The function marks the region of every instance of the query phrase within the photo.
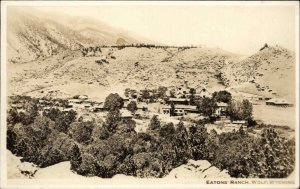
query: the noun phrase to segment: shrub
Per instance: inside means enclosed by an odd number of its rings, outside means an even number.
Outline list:
[[[133,113],[137,110],[137,103],[135,101],[131,101],[127,106],[127,109]]]

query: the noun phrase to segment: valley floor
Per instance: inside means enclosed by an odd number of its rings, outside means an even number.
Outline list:
[[[268,106],[264,104],[261,104],[257,105],[253,105],[253,115],[255,120],[260,120],[267,124],[277,125],[288,126],[292,129],[295,129],[295,122],[296,108],[294,107],[289,107],[285,108],[272,106]]]

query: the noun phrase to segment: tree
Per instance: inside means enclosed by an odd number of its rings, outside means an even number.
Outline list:
[[[36,117],[33,123],[33,124],[30,125],[32,129],[31,137],[36,138],[34,139],[40,143],[44,143],[42,142],[47,139],[48,136],[51,132],[51,128],[53,128],[54,122],[49,119],[49,118],[41,116],[37,116],[39,117]]]
[[[142,90],[141,98],[144,99],[150,99],[151,95],[149,90]]]
[[[99,166],[95,157],[88,153],[84,153],[82,154],[81,155],[81,162],[79,166],[78,166],[76,171],[82,175],[91,176],[96,176],[100,170]]]
[[[260,50],[261,51],[266,48],[268,48],[268,44],[266,42],[264,45]]]
[[[24,115],[20,115],[19,113],[20,119],[20,121],[25,125],[27,125],[33,122],[35,118],[39,113],[38,114],[38,109],[37,104],[32,101],[28,102],[26,102],[24,106],[25,111]]]
[[[76,141],[83,144],[88,144],[90,142],[91,136],[94,126],[94,124],[92,122],[88,121],[86,122],[75,122],[70,125],[70,128],[68,133],[70,137],[74,139]]]
[[[190,88],[190,92],[189,90],[190,96],[190,105],[194,105],[195,103],[195,96],[194,95],[196,94],[196,90],[194,88]]]
[[[170,107],[171,105],[170,112],[170,116],[175,116],[175,107],[174,102],[171,102]]]
[[[231,93],[230,93],[227,91],[218,91],[220,92],[215,92],[212,94],[212,98],[217,102],[221,102],[228,103],[230,102],[232,98]]]
[[[160,121],[158,119],[158,115],[153,115],[153,116],[150,121],[149,129],[151,130],[155,130],[160,128]]]
[[[124,102],[123,98],[122,98],[116,93],[111,93],[110,95],[106,97],[104,104],[104,108],[106,108],[110,110],[120,109],[124,106]]]
[[[215,101],[214,100],[207,97],[203,98],[201,101],[197,102],[199,103],[198,106],[200,113],[202,113],[206,116],[211,117],[215,111],[217,107],[217,105]]]
[[[181,157],[182,162],[186,162],[188,159],[192,158],[191,155],[191,146],[189,143],[188,133],[186,129],[182,120],[180,120],[180,121],[177,125],[174,138],[174,146],[176,146],[176,151],[177,157]]]
[[[82,161],[82,160],[79,148],[77,144],[76,144],[70,149],[71,159],[70,157],[71,170],[77,170],[79,167]]]
[[[105,125],[104,125],[109,132],[114,133],[116,132],[118,124],[121,120],[121,115],[119,109],[114,109],[116,110],[112,110],[108,112],[107,117],[105,123]]]
[[[96,141],[97,139],[104,140],[108,138],[109,136],[109,130],[108,132],[107,127],[104,126],[104,123],[100,125],[95,125],[95,126],[92,132],[92,137],[93,141]]]
[[[15,124],[18,122],[19,122],[19,118],[18,113],[16,109],[17,108],[13,108],[8,111],[7,119],[7,123],[10,124],[14,125]]]
[[[7,149],[13,151],[15,147],[16,139],[17,141],[17,136],[16,134],[11,127],[8,127],[7,132],[7,136],[6,134],[7,138],[7,141],[6,139],[7,143]]]
[[[247,100],[240,101],[234,100],[232,100],[229,104],[227,112],[231,119],[234,120],[242,120],[251,121],[252,119],[252,114],[253,108],[251,103]]]
[[[163,98],[165,96],[167,89],[167,87],[161,86],[159,86],[157,92],[157,98]]]
[[[127,109],[133,113],[137,110],[137,103],[135,101],[131,101],[127,106]]]
[[[160,136],[165,137],[172,137],[172,136],[175,132],[175,128],[173,123],[171,122],[169,123],[168,123],[164,125],[161,127],[159,132]]]
[[[173,90],[170,90],[170,96],[171,98],[175,98],[175,89],[171,89]]]
[[[202,159],[206,159],[209,153],[208,152],[207,145],[208,135],[207,131],[205,127],[200,125],[196,125],[189,128],[189,143],[191,148],[191,152],[193,159],[197,160]]]
[[[252,120],[252,116],[253,108],[252,103],[248,100],[246,99],[242,101],[242,115],[243,119],[248,121]]]

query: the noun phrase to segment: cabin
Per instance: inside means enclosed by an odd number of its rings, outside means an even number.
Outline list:
[[[186,97],[187,93],[188,95],[190,91],[187,87],[181,86],[177,88],[175,92],[176,99],[177,98],[179,98]]]
[[[120,112],[121,116],[119,117],[123,120],[132,120],[133,116],[131,112],[125,109],[121,109]]]
[[[190,99],[182,98],[170,98],[167,100],[167,104],[169,104],[174,103],[175,105],[178,104],[185,105],[189,105]]]
[[[88,96],[86,95],[79,95],[78,98],[80,100],[87,100],[88,98]]]
[[[247,121],[243,120],[235,120],[237,121],[233,121],[230,123],[242,126],[246,126],[247,125]]]
[[[259,101],[269,100],[272,98],[268,97],[267,97],[259,95],[248,93],[243,92],[239,92],[237,93],[232,95],[233,97],[242,99],[246,99],[252,102]]]
[[[89,108],[91,107],[91,104],[84,104],[84,108],[88,109]]]
[[[134,112],[134,116],[137,118],[139,118],[146,115],[146,112],[141,109],[138,109],[138,110]]]
[[[67,103],[65,106],[65,108],[73,108],[73,104],[71,103]]]
[[[227,103],[221,102],[217,102],[217,109],[215,111],[215,115],[217,116],[221,116],[225,115],[228,105]]]
[[[51,109],[51,107],[47,106],[43,108],[43,111],[47,113],[49,113]]]
[[[211,97],[212,96],[210,92],[205,88],[199,88],[201,89],[196,89],[196,94],[193,96],[198,97],[203,97],[201,98]]]
[[[147,106],[139,105],[138,103],[137,108],[137,110],[146,111],[148,111],[148,107]]]
[[[269,105],[281,107],[289,107],[293,105],[293,104],[284,99],[271,99],[267,101],[266,100],[266,105]]]
[[[92,108],[93,112],[101,112],[108,111],[108,108],[106,108],[105,109],[104,104],[98,104],[96,105]]]
[[[61,111],[64,112],[68,112],[75,109],[71,108],[73,107],[69,108],[65,108]]]
[[[79,99],[69,99],[68,102],[72,104],[82,104],[83,100]]]

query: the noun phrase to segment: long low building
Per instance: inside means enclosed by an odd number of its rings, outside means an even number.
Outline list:
[[[186,98],[169,98],[167,101],[168,104],[175,103],[173,104],[188,105],[190,101],[190,100]]]
[[[198,106],[184,105],[175,105],[174,108],[174,114],[178,116],[187,115],[189,113],[196,113],[198,112],[197,107]],[[171,113],[171,106],[165,106],[161,107],[161,109],[163,114],[167,114],[170,115]]]
[[[288,107],[293,105],[293,104],[284,99],[271,99],[267,101],[266,100],[266,105],[271,105],[275,106]]]

